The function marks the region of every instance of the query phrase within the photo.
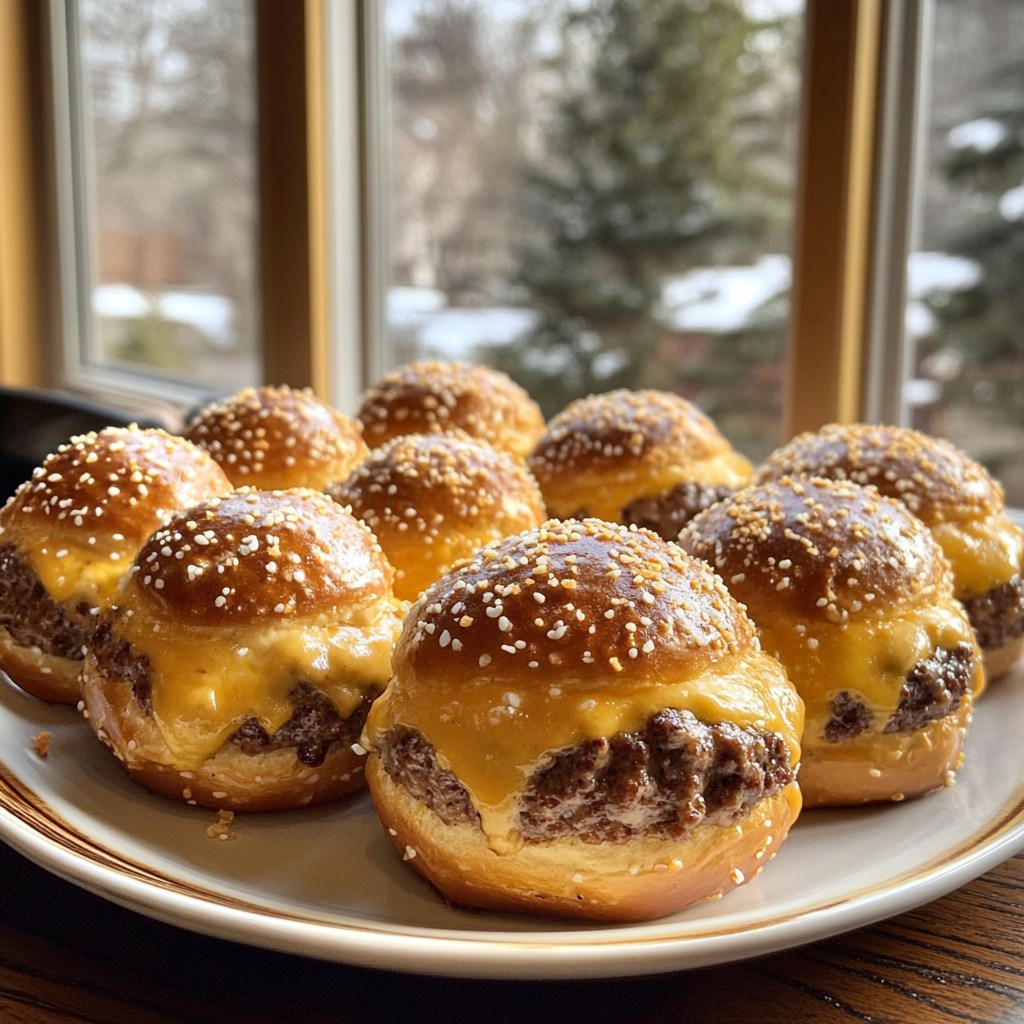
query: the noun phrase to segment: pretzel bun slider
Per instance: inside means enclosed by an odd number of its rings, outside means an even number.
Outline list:
[[[707,567],[653,534],[596,520],[548,523],[485,547],[433,584],[407,614],[395,651],[393,678],[370,712],[362,742],[368,750],[367,777],[378,814],[402,857],[454,905],[621,922],[658,917],[721,894],[753,878],[774,855],[800,810],[797,767],[803,706],[778,662],[760,650],[752,622]]]
[[[544,429],[544,419],[539,407],[524,389],[503,372],[486,366],[449,362],[426,361],[406,364],[389,372],[364,393],[357,415],[368,445],[376,447],[396,436],[411,433],[432,433],[460,429],[471,436],[486,441],[518,458],[524,458]]]
[[[344,478],[369,453],[358,423],[318,398],[311,389],[277,385],[247,388],[201,409],[186,427],[185,436],[208,451],[221,466],[234,485],[270,489],[305,487],[321,490],[329,483]]]
[[[233,810],[272,810],[304,806],[343,796],[363,786],[361,747],[356,746],[369,704],[389,679],[391,650],[401,619],[391,589],[391,569],[371,533],[323,493],[300,489],[271,492],[243,489],[223,498],[197,505],[172,517],[140,550],[110,609],[102,617],[82,672],[83,710],[93,728],[135,781],[156,792],[191,803]]]
[[[112,427],[74,437],[47,457],[0,511],[0,667],[26,691],[49,702],[76,703],[79,698],[79,675],[85,647],[91,642],[98,612],[109,603],[140,546],[172,511],[231,490],[229,481],[208,454],[183,439],[156,428]]]
[[[700,510],[749,482],[754,470],[750,462],[733,448],[711,419],[696,406],[672,392],[618,389],[574,401],[552,419],[528,458],[528,466],[540,484],[550,515],[561,518],[592,516],[621,523],[646,527],[673,541],[684,523]]]
[[[800,783],[806,806],[850,804],[911,798],[949,784],[960,763],[974,700],[984,684],[980,653],[963,607],[954,597],[948,564],[926,527],[901,504],[853,482],[812,478],[782,479],[748,487],[697,516],[679,535],[682,547],[709,562],[757,624],[763,647],[781,661],[807,706]]]
[[[328,488],[328,493],[372,529],[395,571],[395,594],[401,599],[413,600],[459,558],[470,555],[485,544],[539,525],[546,517],[542,496],[536,483],[523,464],[508,453],[457,430],[444,433],[399,435],[379,447],[345,480]]]
[[[758,470],[759,481],[801,474],[854,481],[875,486],[884,495],[903,502],[930,530],[952,566],[955,596],[965,605],[984,657],[986,673],[990,680],[1006,673],[1024,652],[1024,530],[1007,516],[1003,489],[979,463],[945,440],[903,427],[859,424],[830,424],[815,432],[802,433],[772,454]]]

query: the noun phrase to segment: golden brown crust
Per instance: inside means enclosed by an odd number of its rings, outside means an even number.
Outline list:
[[[527,461],[540,485],[551,514],[562,518],[582,512],[620,521],[621,510],[634,499],[663,495],[682,482],[737,487],[749,481],[753,468],[743,456],[736,452],[707,415],[682,397],[669,392],[623,389],[588,396],[572,403],[550,421]],[[611,505],[602,498],[605,490]]]
[[[390,591],[392,570],[374,537],[364,526],[323,493],[305,488],[266,492],[243,487],[228,496],[200,504],[175,514],[141,549],[132,568],[133,584],[141,597],[179,623],[205,625],[274,622],[329,613],[340,606],[348,614],[381,598]]]
[[[958,764],[971,704],[984,685],[980,654],[964,609],[953,597],[951,572],[928,528],[902,505],[852,481],[786,477],[749,487],[696,517],[683,531],[679,541],[686,550],[710,562],[757,624],[763,647],[780,660],[807,706],[799,780],[808,806],[824,803],[839,805],[916,796],[947,783]],[[939,717],[888,734],[909,684],[921,674],[932,675],[931,691]],[[841,716],[847,700],[859,716],[845,725]],[[961,660],[946,680],[941,666],[952,663],[954,650]]]
[[[778,851],[800,809],[799,791],[795,784],[757,804],[742,822],[732,825],[703,824],[679,841],[642,838],[623,844],[587,844],[573,837],[520,846],[513,854],[494,854],[480,829],[466,825],[448,825],[384,772],[377,757],[371,754],[365,771],[378,812],[392,842],[407,863],[453,903],[499,911],[523,912],[587,920],[634,922],[668,915],[701,900],[716,898],[756,876]]]
[[[950,586],[948,566],[926,527],[901,504],[850,481],[787,477],[744,488],[700,514],[682,530],[679,540],[684,549],[708,562],[722,576],[733,593],[751,609],[777,608],[806,621],[843,622],[866,607],[896,609],[926,601],[941,588]]]
[[[358,414],[367,443],[374,448],[401,434],[442,432],[458,428],[520,458],[524,458],[544,429],[543,417],[538,406],[523,389],[502,372],[485,366],[446,362],[418,362],[404,365],[390,372],[364,394]]]
[[[967,694],[956,711],[911,732],[880,733],[871,732],[843,741],[839,753],[822,744],[806,743],[799,778],[805,807],[840,806],[870,802],[897,801],[914,798],[953,783],[955,772],[962,764],[964,743],[973,712],[972,696]]]
[[[307,488],[268,492],[242,488],[226,497],[180,512],[141,549],[113,604],[101,614],[93,645],[85,656],[81,680],[83,708],[92,726],[136,781],[160,794],[230,810],[268,810],[328,801],[362,786],[361,753],[352,747],[370,702],[383,689],[390,674],[392,646],[401,623],[400,608],[391,591],[391,569],[368,528],[325,495]]]
[[[927,524],[986,515],[1004,506],[1002,486],[979,464],[949,442],[912,429],[888,425],[832,423],[814,432],[804,432],[771,454],[755,473],[758,483],[784,476],[806,475],[842,479],[875,486],[883,494],[903,502]]]
[[[815,432],[802,433],[770,456],[756,473],[761,483],[785,475],[809,474],[873,485],[884,495],[901,502],[930,528],[952,567],[955,596],[965,603],[999,588],[1024,572],[1024,530],[1005,513],[1003,487],[979,464],[947,441],[906,428],[860,424],[830,424]],[[1020,646],[1013,637],[1005,644],[992,640],[992,632],[980,623],[987,672],[990,680],[1005,673],[1020,654]],[[980,609],[971,609],[972,616],[983,614]]]
[[[157,428],[115,427],[75,437],[49,456],[0,512],[0,543],[11,541],[30,547],[58,537],[78,540],[81,544],[123,552],[126,544],[133,552],[170,512],[232,489],[228,479],[208,454],[189,442]]]
[[[199,410],[186,429],[185,436],[208,451],[235,485],[269,489],[300,487],[322,489],[330,482],[344,478],[369,453],[359,425],[320,399],[309,389],[294,389],[286,385],[268,386],[248,388]]]
[[[530,675],[530,662],[553,666],[561,679],[599,680],[614,678],[617,684],[694,675],[709,665],[756,645],[752,624],[708,567],[648,531],[627,528],[598,520],[550,521],[534,530],[494,543],[460,564],[426,591],[411,611],[394,655],[394,674],[407,678],[441,677],[470,684],[485,664],[490,679],[515,683]],[[516,643],[512,655],[506,651],[513,633]]]
[[[158,428],[113,427],[75,437],[49,456],[0,511],[0,545],[13,544],[21,561],[31,568],[49,600],[77,621],[82,605],[97,611],[111,600],[140,545],[175,509],[231,491],[231,484],[209,455],[188,441]],[[44,700],[72,704],[79,699],[80,658],[44,653],[37,645],[21,646],[6,629],[0,629],[0,667],[28,692]],[[47,628],[40,622],[31,631]]]
[[[17,643],[10,635],[6,629],[0,628],[0,671],[4,672],[21,688],[38,699],[54,703],[73,704],[80,699],[80,686],[79,679],[82,661],[46,654],[36,648],[28,648]]]
[[[370,751],[367,773],[378,811],[398,850],[450,900],[488,908],[556,914],[599,920],[635,920],[664,915],[697,900],[719,895],[752,876],[780,842],[799,811],[799,792],[789,776],[733,825],[693,823],[675,840],[638,830],[622,841],[585,842],[577,836],[523,842],[518,803],[532,770],[554,752],[571,750],[598,737],[619,737],[671,707],[697,719],[773,734],[787,747],[786,764],[797,766],[804,708],[778,662],[761,652],[751,621],[707,566],[651,532],[594,520],[555,521],[489,545],[428,588],[407,615],[394,652],[392,680],[371,708],[361,743]],[[434,748],[439,765],[456,779],[479,816],[472,823],[448,825],[400,781],[391,780],[377,759],[395,728],[419,731]]]
[[[483,545],[540,524],[546,516],[539,488],[523,464],[508,453],[457,430],[444,433],[402,435],[378,447],[347,479],[328,488],[328,493],[367,525],[376,536],[395,571],[395,594],[401,599],[413,600],[459,558],[470,555]]]

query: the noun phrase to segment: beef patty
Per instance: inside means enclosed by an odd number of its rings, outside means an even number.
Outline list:
[[[0,548],[0,624],[20,647],[37,648],[45,655],[79,661],[84,657],[85,646],[90,640],[96,623],[92,608],[86,601],[69,606],[56,601],[47,591],[33,568],[13,544],[2,544]]]
[[[517,826],[524,840],[538,842],[571,835],[589,843],[624,842],[636,835],[676,839],[703,822],[728,823],[742,818],[756,803],[792,782],[796,775],[786,746],[778,734],[741,728],[732,724],[708,725],[686,711],[667,709],[652,715],[641,729],[581,743],[546,754],[534,768],[518,805]],[[479,824],[479,817],[465,788],[453,774],[439,764],[433,747],[418,731],[402,728],[390,732],[380,751],[382,767],[391,778],[432,809],[448,824]]]
[[[1006,582],[991,589],[986,593],[964,601],[964,606],[980,647],[984,650],[994,650],[1024,634],[1024,583],[1019,573]]]
[[[951,650],[939,648],[913,668],[904,681],[898,706],[884,726],[885,733],[904,732],[919,729],[959,709],[962,698],[969,688],[976,668],[974,649],[968,643],[961,643]],[[836,694],[832,701],[832,715],[823,732],[826,741],[834,743],[852,738],[871,727],[875,715],[860,696],[845,690]]]
[[[227,741],[236,745],[242,753],[252,756],[283,748],[294,748],[299,762],[316,768],[323,763],[331,746],[338,743],[351,744],[357,742],[376,693],[365,693],[360,703],[350,715],[342,716],[328,696],[307,681],[299,679],[290,687],[289,698],[293,710],[290,718],[275,732],[269,733],[255,717],[245,718]],[[152,688],[149,659],[134,650],[126,640],[116,638],[108,622],[103,622],[96,631],[93,647],[98,669],[104,676],[121,678],[132,687],[134,699],[146,714],[152,714]]]

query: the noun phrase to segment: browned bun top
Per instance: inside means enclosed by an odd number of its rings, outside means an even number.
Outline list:
[[[373,448],[400,434],[442,432],[459,428],[519,457],[524,457],[544,429],[543,417],[538,406],[523,389],[502,372],[486,366],[446,362],[420,362],[404,365],[387,374],[365,393],[358,414],[367,442]]]
[[[213,403],[198,412],[186,429],[185,436],[210,452],[236,486],[248,486],[269,489],[303,486],[321,489],[332,481],[344,478],[369,452],[358,424],[318,398],[309,388],[295,389],[285,385],[245,389],[221,401]]]
[[[806,475],[848,480],[873,485],[883,494],[903,501],[915,514],[929,524],[984,515],[1003,508],[1004,496],[1001,485],[979,464],[948,441],[898,426],[834,423],[813,432],[801,433],[769,456],[757,471],[756,480],[764,481],[782,476]]]
[[[365,526],[325,495],[305,488],[270,492],[246,488],[176,513],[140,550],[132,567],[131,585],[170,618],[188,625],[244,625],[266,620],[268,627],[300,618],[336,613],[342,620],[390,593],[391,569],[374,537]]]
[[[745,613],[707,566],[650,532],[591,519],[579,521],[548,521],[539,527],[487,546],[430,587],[409,613],[393,659],[397,678],[439,679],[447,686],[471,685],[482,676],[491,684],[536,683],[553,672],[562,686],[578,683],[584,689],[679,680],[756,644],[753,627]]]
[[[730,490],[748,483],[753,469],[747,458],[737,452],[703,412],[680,396],[664,391],[622,389],[578,399],[553,418],[528,458],[528,466],[540,485],[550,515],[561,518],[591,516],[619,522],[633,522],[632,506],[640,499],[674,502],[673,493],[683,485]],[[678,529],[658,528],[667,538]]]
[[[113,427],[75,437],[46,458],[0,512],[0,538],[18,535],[22,530],[43,531],[39,540],[52,540],[55,536],[80,535],[83,547],[113,540],[120,547],[136,549],[170,512],[231,490],[230,482],[212,458],[200,448],[159,428]]]
[[[537,525],[546,518],[539,486],[519,459],[461,431],[443,433],[402,435],[373,450],[368,459],[345,480],[327,489],[334,499],[347,507],[373,531],[396,571],[396,593],[403,598],[414,598],[457,558],[468,555],[484,544]]]
[[[678,541],[688,552],[706,560],[723,578],[733,593],[752,609],[773,609],[809,620],[844,622],[852,615],[912,606],[935,592],[950,593],[951,583],[948,565],[926,526],[903,505],[851,481],[785,477],[740,489],[729,498],[699,513],[683,530]]]
[[[657,391],[620,389],[581,398],[571,403],[551,420],[529,458],[531,468],[546,475],[562,474],[589,468],[598,463],[611,469],[649,456],[658,449],[670,450],[675,456],[697,461],[713,457],[732,448],[712,420],[696,406],[674,393]]]

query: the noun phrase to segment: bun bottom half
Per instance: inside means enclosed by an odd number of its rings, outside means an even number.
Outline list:
[[[26,647],[16,643],[7,630],[0,626],[0,670],[4,671],[16,685],[32,696],[51,703],[76,704],[80,698],[79,678],[83,661],[47,654],[35,647]]]
[[[1009,673],[1012,669],[1024,655],[1024,634],[996,648],[982,649],[983,662],[986,679],[990,682]]]
[[[258,812],[296,809],[339,799],[365,788],[364,772],[365,755],[355,753],[349,744],[340,743],[332,745],[321,765],[309,766],[299,760],[294,748],[281,748],[254,755],[246,754],[230,742],[197,767],[178,765],[153,719],[142,711],[133,697],[130,685],[101,676],[88,656],[82,676],[83,711],[100,740],[109,748],[133,781],[150,791],[178,801],[219,810]]]
[[[731,825],[702,824],[679,841],[640,837],[621,844],[590,844],[573,837],[523,844],[513,853],[501,856],[488,847],[484,833],[474,825],[449,825],[384,771],[376,754],[369,754],[365,772],[377,812],[391,840],[404,859],[451,904],[495,911],[509,911],[594,921],[623,922],[648,920],[668,915],[700,901],[717,898],[756,876],[777,851],[801,809],[800,790],[795,782],[757,804],[742,821]]]
[[[865,733],[837,744],[812,743],[806,735],[798,778],[806,807],[842,806],[865,803],[895,801],[917,797],[951,784],[954,773],[963,763],[963,749],[973,710],[973,704],[969,695],[962,700],[959,709],[916,730],[893,733]]]

